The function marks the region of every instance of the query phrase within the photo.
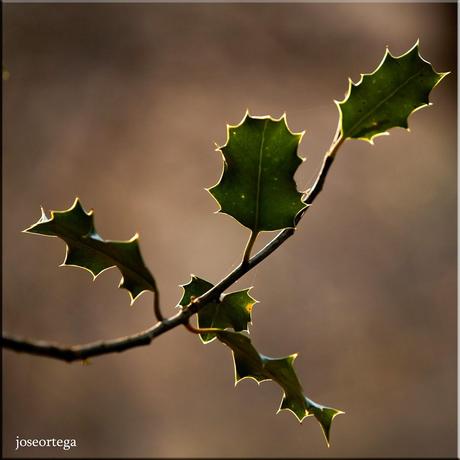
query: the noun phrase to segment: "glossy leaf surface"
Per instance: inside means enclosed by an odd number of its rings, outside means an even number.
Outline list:
[[[221,207],[220,211],[233,216],[236,220],[256,233],[262,231],[270,231],[284,228],[295,227],[295,217],[306,206],[301,200],[302,194],[297,191],[294,175],[302,160],[296,152],[303,133],[296,134],[291,132],[287,126],[285,116],[277,120],[270,117],[252,117],[247,113],[238,126],[228,126],[226,144],[220,148],[225,162],[220,182],[209,190]]]
[[[387,130],[393,127],[408,128],[408,118],[411,113],[429,104],[429,93],[444,77],[447,73],[437,73],[430,64],[420,56],[418,42],[414,47],[404,54],[398,57],[394,57],[387,48],[384,58],[376,70],[369,74],[363,74],[361,80],[355,84],[350,79],[348,93],[343,101],[337,103],[341,116],[341,131],[344,138],[352,138],[365,140],[371,142],[375,136],[387,134]]]
[[[65,241],[67,245],[65,260],[62,265],[79,267],[87,270],[92,274],[94,279],[103,271],[112,267],[117,267],[123,276],[118,287],[128,290],[132,303],[144,291],[156,291],[155,280],[145,265],[141,256],[137,234],[128,241],[117,241],[103,240],[95,230],[94,223],[93,211],[86,212],[77,197],[72,207],[64,211],[51,211],[51,217],[47,217],[43,209],[41,219],[23,232],[49,236],[58,237]]]
[[[256,301],[249,294],[249,289],[244,290],[222,295],[219,301],[207,303],[198,313],[198,326],[201,328],[215,328],[222,329],[231,328],[236,331],[247,331],[251,320],[252,309]],[[210,290],[214,285],[193,275],[191,281],[187,284],[182,286],[184,290],[183,296],[179,304],[186,307],[194,297],[198,297]],[[213,333],[205,333],[200,335],[201,340],[205,343],[212,341],[217,336]]]
[[[258,353],[247,336],[243,334],[227,331],[217,332],[218,339],[227,345],[232,350],[234,359],[236,383],[246,378],[255,379],[258,383],[268,380],[272,380],[279,384],[284,392],[279,411],[286,410],[292,411],[300,422],[306,417],[313,415],[321,425],[326,440],[329,446],[331,424],[335,416],[344,412],[318,404],[306,397],[293,366],[296,354],[281,358],[271,358]]]

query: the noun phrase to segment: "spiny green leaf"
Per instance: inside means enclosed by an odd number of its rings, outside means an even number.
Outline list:
[[[362,74],[360,82],[354,83],[349,79],[349,90],[343,101],[339,102],[335,101],[338,106],[341,117],[341,131],[343,138],[352,138],[366,140],[373,144],[373,137],[388,134],[387,130],[393,127],[400,127],[408,129],[408,118],[411,113],[429,104],[429,92],[448,74],[435,72],[432,66],[419,55],[419,45],[417,41],[414,47],[399,57],[394,57],[387,48],[384,58],[376,70],[369,74]]]
[[[210,328],[225,329],[230,327],[236,331],[247,331],[251,320],[252,308],[257,301],[251,297],[248,293],[250,289],[243,290],[222,295],[219,301],[207,303],[198,313],[198,326],[201,328]],[[191,280],[188,284],[181,286],[184,290],[183,296],[178,305],[184,306],[188,305],[194,297],[198,297],[210,290],[214,285],[202,279],[192,275]],[[212,333],[199,334],[201,339],[205,344],[215,339],[216,335]]]
[[[331,423],[335,416],[345,412],[318,404],[305,396],[301,385],[294,369],[293,363],[298,354],[291,355],[283,358],[271,358],[258,353],[247,336],[243,334],[227,331],[220,331],[216,333],[218,339],[232,349],[235,367],[235,379],[236,383],[246,378],[255,379],[258,383],[268,380],[272,380],[279,384],[284,391],[282,402],[278,411],[287,410],[292,411],[300,422],[306,417],[313,415],[321,425],[324,434],[329,447]]]
[[[145,291],[156,292],[155,280],[143,262],[139,246],[137,234],[128,241],[114,241],[104,240],[97,233],[94,226],[93,210],[87,213],[82,206],[78,198],[69,209],[62,211],[51,211],[51,217],[47,217],[42,207],[42,215],[38,221],[23,232],[62,238],[67,244],[65,260],[62,265],[79,267],[87,270],[92,274],[94,279],[103,271],[115,266],[119,269],[122,275],[119,287],[128,290],[132,304],[139,295]]]
[[[285,115],[277,120],[270,117],[251,117],[247,112],[240,124],[235,126],[227,126],[227,142],[220,149],[223,156],[224,164],[222,176],[218,184],[208,190],[218,202],[222,212],[230,215],[254,232],[278,230],[284,228],[295,227],[295,216],[307,206],[301,200],[302,194],[297,191],[293,176],[302,160],[296,153],[303,133],[295,134],[288,129]]]

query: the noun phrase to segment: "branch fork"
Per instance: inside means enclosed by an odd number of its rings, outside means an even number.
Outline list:
[[[67,362],[84,361],[90,358],[107,354],[122,352],[132,348],[150,345],[153,340],[163,334],[181,325],[194,334],[198,334],[218,331],[213,328],[204,329],[196,328],[190,324],[190,318],[201,310],[205,305],[219,297],[223,292],[272,253],[295,233],[295,228],[286,228],[278,233],[267,245],[251,257],[252,250],[259,232],[252,232],[245,249],[241,263],[210,290],[200,296],[195,298],[177,314],[169,318],[165,318],[161,312],[158,288],[154,293],[154,312],[158,322],[150,328],[132,335],[104,341],[91,342],[86,344],[69,346],[42,341],[31,340],[3,333],[1,344],[3,348],[19,352],[62,360]],[[307,192],[303,201],[307,206],[297,217],[297,224],[321,191],[330,168],[337,152],[345,139],[340,135],[340,125],[330,147],[324,156],[323,162],[313,186]]]

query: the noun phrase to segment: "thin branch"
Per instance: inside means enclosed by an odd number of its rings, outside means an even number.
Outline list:
[[[336,154],[338,150],[345,140],[341,134],[339,124],[334,140],[331,145],[329,149],[324,156],[323,163],[321,168],[318,174],[315,182],[306,195],[305,202],[306,204],[311,205],[317,196],[322,190],[329,170],[335,158]]]
[[[18,337],[10,336],[6,334],[2,336],[2,347],[16,351],[63,360],[69,362],[88,359],[93,357],[111,353],[120,352],[139,346],[149,345],[154,338],[181,324],[184,320],[185,312],[181,312],[173,317],[157,323],[151,328],[133,335],[118,338],[113,340],[92,342],[84,345],[67,346],[41,341],[32,341]]]
[[[155,338],[180,325],[185,325],[189,330],[194,329],[200,333],[200,331],[189,324],[189,318],[211,301],[217,299],[228,288],[272,253],[290,237],[294,234],[296,228],[286,228],[277,234],[274,239],[246,262],[244,261],[211,289],[202,295],[196,298],[179,313],[167,319],[163,319],[159,307],[159,299],[158,292],[155,292],[155,313],[160,321],[152,327],[136,334],[111,340],[94,342],[82,345],[67,346],[41,341],[35,341],[7,335],[3,335],[1,345],[6,349],[63,360],[69,362],[86,359],[106,354],[124,351],[136,347],[149,345]],[[310,206],[321,191],[337,151],[344,141],[339,130],[324,157],[323,163],[315,182],[305,197],[305,203]],[[297,223],[309,208],[308,206],[297,218]]]

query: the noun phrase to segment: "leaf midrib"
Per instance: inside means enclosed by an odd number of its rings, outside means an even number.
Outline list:
[[[209,328],[216,328],[215,323],[216,323],[216,319],[218,315],[219,310],[220,312],[221,302],[215,302],[216,307],[212,316]],[[201,334],[203,338],[208,339],[206,340],[210,341],[217,336],[215,333],[203,333],[205,334]],[[208,305],[212,305],[212,302],[211,304]],[[199,314],[198,317],[199,319]]]
[[[410,77],[397,87],[387,96],[382,100],[372,109],[367,113],[362,116],[352,127],[350,131],[349,137],[353,136],[353,133],[357,126],[361,123],[367,118],[368,118],[379,108],[384,104],[391,98],[403,87],[409,83],[412,79],[416,77],[421,73],[423,69],[421,69]]]
[[[120,265],[128,272],[135,275],[143,280],[151,287],[153,292],[155,292],[155,287],[150,280],[147,279],[142,275],[128,266],[120,262],[116,259],[106,252],[87,243],[84,236],[78,236],[75,238],[72,231],[69,231],[70,237],[66,235],[66,239],[67,238],[72,241],[72,243],[86,247],[91,249],[103,255],[109,259],[114,263],[112,266],[107,268],[117,267],[121,271]],[[101,240],[92,240],[105,244],[111,242],[105,240],[101,238]],[[91,240],[91,234],[88,234],[87,240]],[[124,277],[123,273],[120,274]]]
[[[256,233],[258,232],[259,220],[260,208],[259,203],[261,192],[261,181],[262,171],[263,153],[263,149],[265,141],[265,133],[268,122],[267,118],[264,123],[262,134],[258,157],[258,174],[256,188],[256,193],[255,214],[254,227],[253,232]]]

